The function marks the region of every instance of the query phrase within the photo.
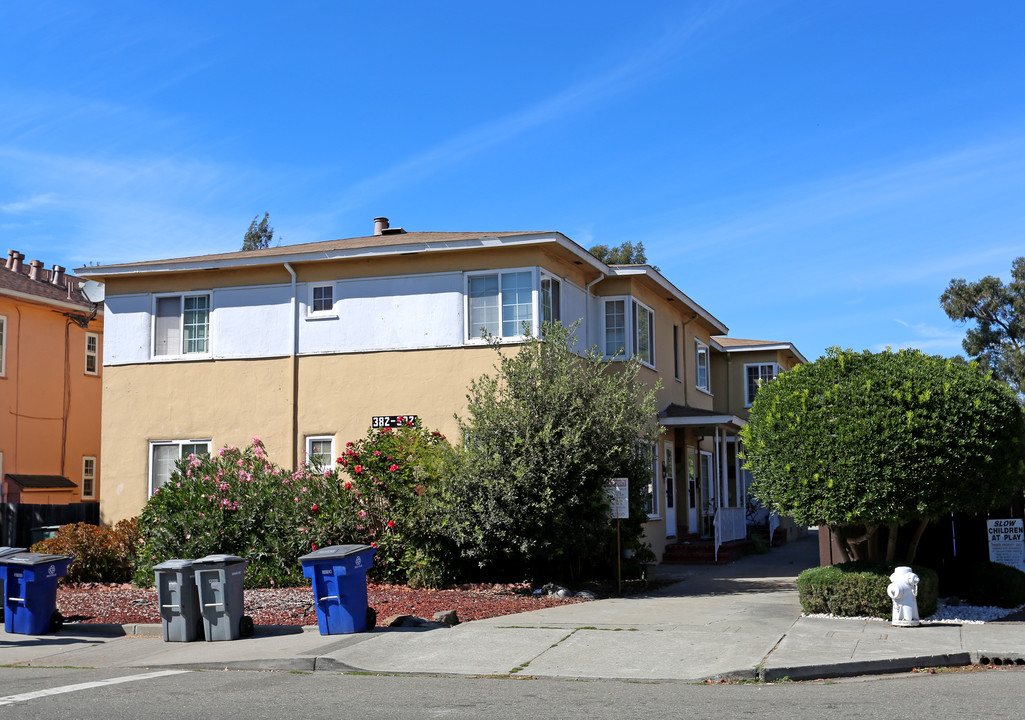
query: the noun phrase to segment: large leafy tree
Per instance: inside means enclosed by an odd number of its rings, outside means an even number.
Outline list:
[[[464,556],[494,575],[501,574],[520,580],[525,572],[537,579],[550,579],[592,570],[611,559],[615,543],[616,523],[610,519],[606,483],[613,477],[629,477],[631,519],[621,522],[623,536],[632,540],[640,535],[651,468],[651,448],[657,437],[655,391],[638,381],[639,361],[606,361],[596,349],[582,355],[575,352],[575,325],[568,328],[558,324],[544,326],[543,339],[533,337],[517,348],[493,343],[500,356],[495,372],[478,378],[469,385],[467,418],[458,418],[465,445],[451,478],[450,529]]]
[[[882,554],[875,537],[879,527],[889,527],[886,560],[895,559],[899,524],[918,523],[904,557],[910,563],[928,521],[956,511],[984,511],[1002,502],[1025,482],[1025,425],[1014,392],[972,363],[929,356],[916,351],[858,353],[831,348],[824,357],[784,373],[758,391],[744,435],[746,466],[754,476],[751,492],[776,512],[793,516],[798,523],[832,525],[841,541],[841,551],[848,559],[877,558]]]
[[[987,276],[976,282],[968,282],[963,279],[954,279],[940,298],[943,309],[951,319],[963,322],[974,320],[978,327],[968,328],[963,344],[966,353],[994,372],[996,376],[1011,385],[1021,396],[1025,396],[1025,257],[1017,257],[1012,264],[1012,281],[1006,285],[997,277]]]
[[[261,249],[265,249],[269,247],[274,235],[274,228],[269,226],[269,213],[265,213],[264,218],[258,222],[258,216],[254,217],[244,237],[244,241],[241,250],[245,251]]]

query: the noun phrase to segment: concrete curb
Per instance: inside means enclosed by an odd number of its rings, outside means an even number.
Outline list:
[[[972,653],[966,652],[944,654],[913,656],[849,662],[839,662],[827,665],[764,667],[759,670],[758,676],[761,681],[769,683],[785,680],[812,680],[908,672],[916,668],[931,667],[950,667],[973,664]]]

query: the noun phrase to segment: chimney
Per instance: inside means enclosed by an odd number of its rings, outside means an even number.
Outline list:
[[[374,220],[374,235],[383,235],[385,230],[389,228],[389,222],[388,218],[384,217],[375,217]]]
[[[29,264],[30,265],[29,274],[29,278],[32,280],[40,280],[43,263],[39,260],[31,260]]]
[[[22,262],[25,256],[16,250],[9,250],[8,257],[5,267],[14,272],[22,272]]]
[[[14,257],[17,251],[13,250],[8,250],[8,256],[5,262],[5,268],[9,270],[12,268]]]
[[[54,285],[60,287],[64,286],[65,268],[56,264],[53,264],[50,277],[50,282]]]

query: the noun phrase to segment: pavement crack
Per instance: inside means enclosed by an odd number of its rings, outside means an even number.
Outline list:
[[[586,628],[575,628],[566,635],[524,663],[510,670],[508,674],[511,675],[517,675],[527,668],[532,663],[551,650],[557,647],[568,639],[577,632]]]

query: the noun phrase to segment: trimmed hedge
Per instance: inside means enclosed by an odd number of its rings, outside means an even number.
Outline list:
[[[895,565],[869,561],[856,561],[836,565],[807,569],[799,575],[797,582],[802,609],[806,614],[827,613],[840,616],[870,616],[888,619],[892,617],[892,602],[886,592]],[[939,586],[939,574],[928,568],[911,566],[920,579],[917,598],[920,617],[928,617],[936,612]]]
[[[1015,608],[1025,604],[1025,573],[1013,567],[989,561],[979,561],[959,564],[953,568],[952,572],[944,573],[943,591],[947,595],[954,595],[972,605]]]

